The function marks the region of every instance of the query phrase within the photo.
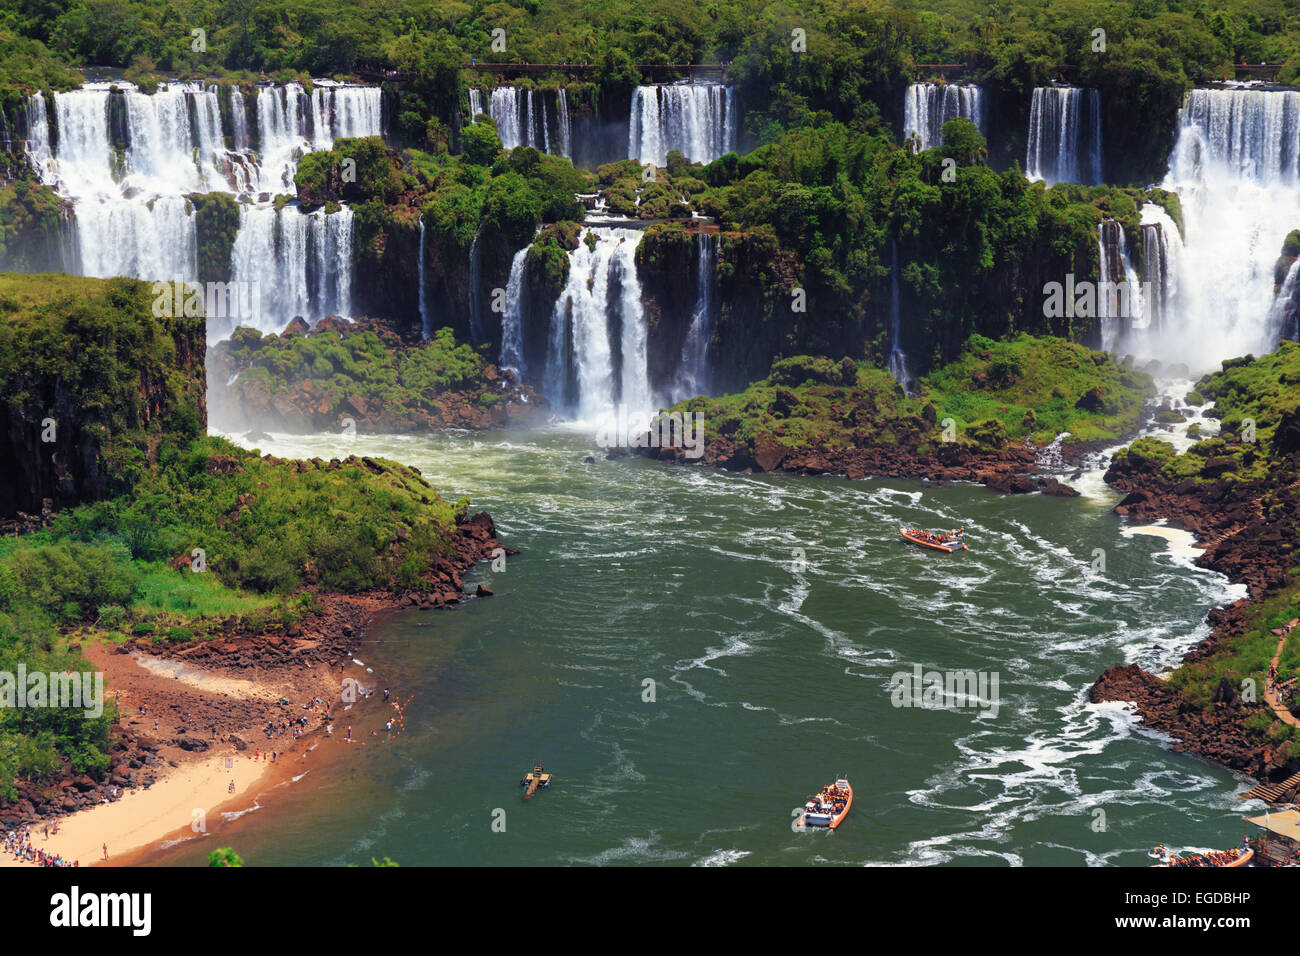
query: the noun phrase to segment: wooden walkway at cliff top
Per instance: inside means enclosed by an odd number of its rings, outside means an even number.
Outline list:
[[[1300,772],[1284,780],[1275,784],[1262,783],[1240,795],[1241,800],[1256,798],[1279,804],[1284,798],[1285,794],[1300,785]],[[1265,692],[1265,700],[1280,721],[1291,726],[1300,726],[1300,722],[1281,701],[1270,683]],[[1272,632],[1279,638],[1277,648],[1271,662],[1271,672],[1276,673],[1284,646],[1291,631],[1300,624],[1300,617],[1288,622]],[[1277,685],[1281,688],[1288,688],[1297,681],[1294,677]]]

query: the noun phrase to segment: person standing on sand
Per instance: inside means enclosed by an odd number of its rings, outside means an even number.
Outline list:
[[[108,860],[109,856],[106,841],[103,844],[103,860]]]

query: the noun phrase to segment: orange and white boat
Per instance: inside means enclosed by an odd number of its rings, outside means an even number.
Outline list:
[[[954,533],[942,533],[930,532],[919,529],[900,529],[900,535],[907,540],[918,545],[951,554],[959,550],[967,550],[965,543],[961,540],[962,534],[960,530]]]
[[[804,809],[795,822],[795,827],[818,828],[834,830],[843,822],[852,807],[853,791],[848,779],[840,778],[807,801]]]

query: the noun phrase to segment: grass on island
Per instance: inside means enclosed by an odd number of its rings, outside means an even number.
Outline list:
[[[769,376],[739,393],[715,398],[697,397],[675,406],[676,410],[700,411],[706,415],[706,434],[722,434],[750,450],[764,440],[794,448],[842,449],[865,445],[894,445],[915,451],[932,450],[942,439],[945,419],[952,419],[959,442],[995,448],[1011,440],[1029,440],[1041,445],[1068,431],[1072,441],[1120,441],[1138,428],[1143,405],[1154,388],[1148,374],[1114,362],[1108,355],[1064,340],[1025,335],[999,343],[981,336],[972,336],[956,361],[919,380],[917,396],[907,396],[887,371],[860,362],[801,356],[776,361]]]

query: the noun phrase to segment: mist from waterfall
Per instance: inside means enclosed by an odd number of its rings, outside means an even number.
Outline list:
[[[677,84],[665,86],[638,86],[633,94],[630,119],[628,157],[642,163],[661,167],[666,165],[668,151],[678,150],[690,161],[707,163],[737,149],[739,119],[734,88],[718,84]]]
[[[1046,181],[1049,185],[1059,182],[1098,184],[1102,182],[1102,146],[1100,93],[1096,90],[1073,87],[1040,87],[1032,91],[1025,170],[1027,178]]]
[[[952,118],[969,118],[982,133],[986,132],[983,90],[977,85],[918,83],[909,86],[905,94],[903,134],[905,139],[914,134],[919,138],[921,152],[942,145],[942,125]]]

